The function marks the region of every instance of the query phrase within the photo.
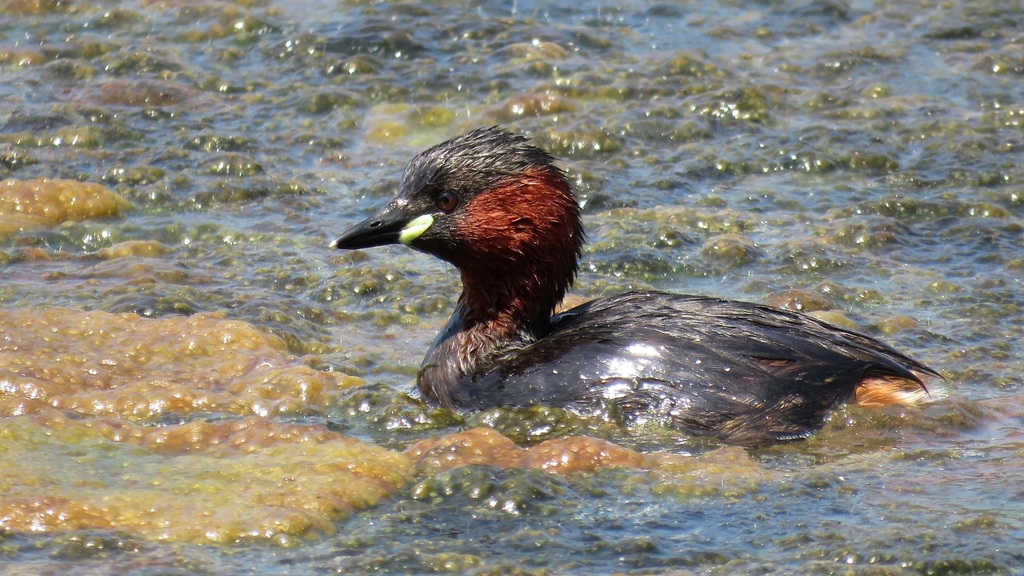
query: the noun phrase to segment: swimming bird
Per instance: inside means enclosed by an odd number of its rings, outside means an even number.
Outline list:
[[[378,213],[352,227],[331,243],[332,248],[361,249],[400,243],[453,264],[460,272],[463,289],[450,319],[426,353],[416,382],[424,398],[452,410],[471,411],[495,407],[541,405],[563,407],[586,413],[605,409],[626,423],[652,422],[746,447],[801,439],[821,428],[832,410],[849,401],[864,404],[919,403],[930,396],[924,382],[940,378],[935,371],[873,338],[794,312],[759,304],[702,296],[639,290],[597,299],[557,314],[552,314],[575,279],[584,239],[580,208],[566,176],[553,157],[524,137],[494,126],[474,130],[426,149],[407,164],[396,196]]]

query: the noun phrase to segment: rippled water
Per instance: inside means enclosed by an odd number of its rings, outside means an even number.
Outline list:
[[[0,507],[0,573],[429,573],[1012,574],[1024,572],[1024,75],[1024,8],[1013,2],[575,2],[560,8],[532,2],[110,1],[0,0],[0,196],[0,458],[5,464]],[[622,430],[553,411],[495,412],[462,419],[409,398],[420,358],[458,294],[458,275],[440,263],[400,248],[338,254],[325,249],[330,239],[391,197],[404,163],[420,149],[470,128],[492,123],[523,131],[563,160],[583,203],[589,240],[575,292],[587,297],[645,286],[802,306],[891,342],[945,375],[950,395],[920,411],[842,410],[822,434],[805,442],[747,453],[659,430]],[[580,471],[549,475],[528,464],[567,448],[581,433],[613,442],[583,446],[617,456]],[[471,466],[445,466],[442,449],[401,452],[421,441],[470,443],[486,455]],[[457,436],[460,429],[493,426],[508,438]]]

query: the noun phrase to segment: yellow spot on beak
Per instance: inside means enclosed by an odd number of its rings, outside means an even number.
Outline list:
[[[400,233],[398,238],[400,243],[405,244],[409,244],[423,234],[433,224],[434,220],[431,215],[422,215],[408,222]]]

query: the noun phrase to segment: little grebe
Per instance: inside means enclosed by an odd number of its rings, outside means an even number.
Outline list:
[[[330,245],[335,248],[360,249],[400,242],[449,262],[460,270],[463,290],[451,319],[426,354],[416,383],[425,397],[449,409],[481,409],[498,406],[557,405],[587,412],[606,407],[630,422],[651,421],[747,446],[799,439],[819,429],[830,411],[848,400],[866,404],[915,403],[929,396],[923,379],[939,377],[933,370],[874,339],[827,324],[801,314],[757,304],[697,296],[646,291],[601,298],[552,316],[576,274],[584,237],[578,205],[563,171],[554,165],[555,159],[520,136],[497,128],[481,128],[435,146],[413,158],[404,171],[398,194],[381,212],[348,230]]]

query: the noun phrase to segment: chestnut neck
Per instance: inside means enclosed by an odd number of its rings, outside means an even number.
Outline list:
[[[505,184],[480,193],[468,202],[456,231],[463,249],[447,258],[460,270],[463,288],[453,315],[425,357],[419,377],[419,386],[426,396],[448,407],[453,406],[450,395],[462,378],[486,371],[505,354],[543,338],[549,331],[551,314],[574,280],[584,237],[578,206],[563,173],[551,166],[537,166]]]
[[[457,304],[466,327],[482,325],[499,337],[512,338],[538,338],[546,333],[550,316],[575,278],[583,239],[579,208],[563,173],[551,166],[539,166],[527,170],[509,183],[481,193],[469,202],[459,234],[469,248],[454,261],[461,274],[463,292]]]

